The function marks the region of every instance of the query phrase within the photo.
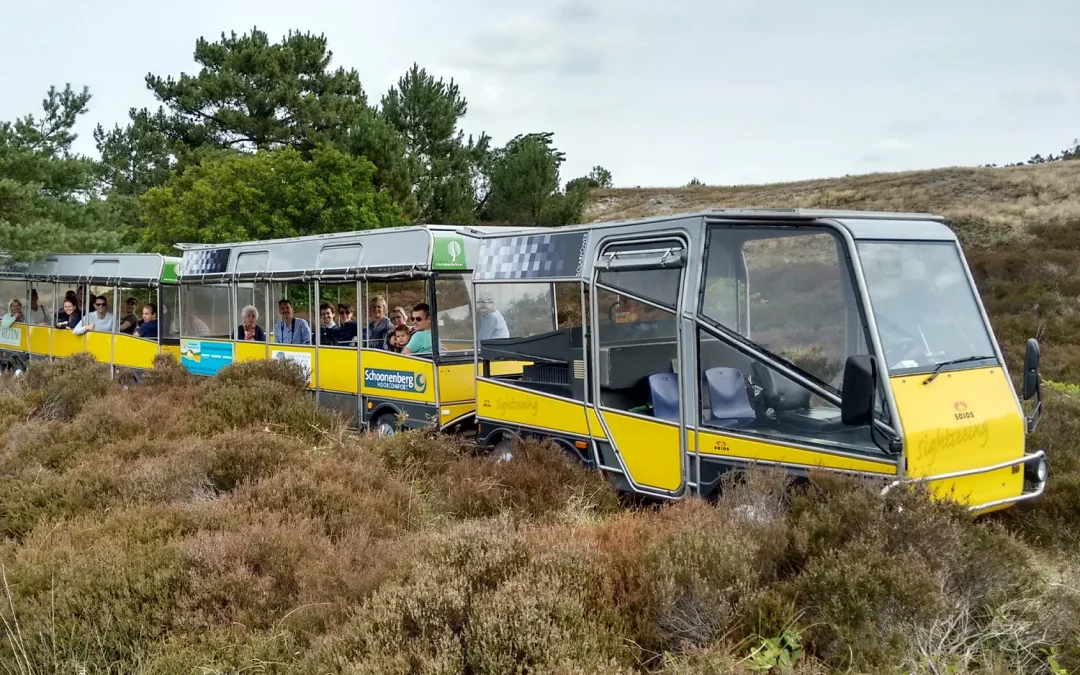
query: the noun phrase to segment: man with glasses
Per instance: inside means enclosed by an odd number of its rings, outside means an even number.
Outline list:
[[[287,299],[283,299],[278,302],[281,319],[275,325],[275,341],[279,344],[310,345],[312,336],[310,327],[305,319],[295,317],[292,303]]]
[[[94,331],[104,333],[111,333],[114,329],[114,315],[108,311],[108,304],[105,296],[92,297],[95,311],[83,317],[79,323],[72,331],[76,334],[81,334],[87,331]]]
[[[401,354],[432,354],[431,323],[429,306],[425,303],[419,303],[413,307],[412,314],[413,325],[416,329],[409,341],[403,349]]]

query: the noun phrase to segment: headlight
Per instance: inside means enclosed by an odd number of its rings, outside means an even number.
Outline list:
[[[1043,483],[1047,481],[1049,468],[1048,463],[1045,457],[1040,457],[1037,461],[1025,463],[1025,475],[1027,479],[1039,483]]]

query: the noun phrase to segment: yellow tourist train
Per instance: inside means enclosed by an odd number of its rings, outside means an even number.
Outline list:
[[[146,370],[158,353],[171,353],[191,372],[210,376],[232,362],[283,358],[303,365],[318,403],[343,411],[356,425],[388,434],[399,428],[431,427],[466,435],[508,459],[513,436],[548,438],[626,491],[666,499],[712,494],[724,473],[756,463],[783,467],[796,475],[818,468],[882,478],[887,491],[907,482],[928,483],[935,492],[985,514],[1040,495],[1049,471],[1044,451],[1027,451],[1027,435],[1041,420],[1038,343],[1029,340],[1022,396],[1036,401],[1030,416],[1025,416],[956,237],[940,218],[924,214],[757,209],[711,211],[559,228],[477,228],[428,225],[223,245],[180,244],[181,259],[150,255],[56,255],[37,263],[0,267],[0,292],[33,310],[0,326],[0,360],[18,369],[33,360],[85,352],[117,369]],[[72,290],[84,315],[94,311],[89,298],[105,296],[117,319],[112,333],[56,329],[56,306]],[[156,304],[159,337],[150,339],[120,332],[129,301]],[[430,318],[429,352],[401,349],[413,318],[425,321],[423,304]],[[389,341],[384,319],[390,317],[403,342]]]

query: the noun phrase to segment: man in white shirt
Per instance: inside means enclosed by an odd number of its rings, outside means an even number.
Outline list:
[[[46,305],[39,303],[38,293],[36,289],[31,289],[29,310],[24,310],[26,317],[28,323],[38,325],[52,325],[54,321],[53,315],[50,310]]]
[[[108,304],[104,295],[93,298],[95,311],[84,316],[74,330],[74,334],[81,334],[87,331],[94,331],[104,333],[112,333],[114,328],[114,315],[108,311]]]

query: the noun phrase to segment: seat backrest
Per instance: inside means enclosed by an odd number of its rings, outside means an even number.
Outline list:
[[[679,404],[678,375],[674,373],[655,373],[648,377],[652,405],[654,417],[677,422],[679,418]]]
[[[752,367],[753,378],[762,388],[762,395],[766,406],[778,412],[785,412],[804,409],[809,407],[811,392],[783,375],[772,371],[762,363],[755,361]]]
[[[756,419],[756,414],[749,401],[743,372],[733,368],[718,367],[709,369],[705,372],[709,391],[711,412],[713,420],[720,421],[734,421],[740,423],[750,422]]]

